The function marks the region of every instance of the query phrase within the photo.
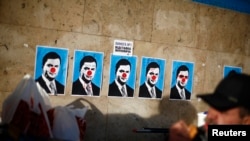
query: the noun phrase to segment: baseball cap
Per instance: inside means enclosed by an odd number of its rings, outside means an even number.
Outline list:
[[[250,93],[249,89],[250,85],[250,76],[246,74],[233,72],[230,72],[227,76],[222,79],[217,86],[214,92],[209,94],[200,94],[196,96],[200,98],[204,101],[209,105],[214,108],[220,111],[225,111],[232,108],[240,106],[250,109]]]

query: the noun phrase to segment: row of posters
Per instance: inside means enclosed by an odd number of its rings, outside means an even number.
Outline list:
[[[65,95],[65,90],[68,66],[68,49],[55,47],[41,46],[37,46],[36,51],[35,69],[34,76],[36,82],[50,95]],[[101,94],[103,67],[104,53],[82,50],[74,50],[74,57],[72,75],[72,87],[71,96],[90,96],[97,97]],[[135,94],[136,71],[137,65],[137,57],[132,55],[124,55],[110,54],[110,62],[108,96],[120,98],[123,97],[132,98]],[[139,91],[138,98],[161,99],[163,95],[165,76],[166,60],[161,58],[155,58],[142,56],[141,60],[139,86]],[[194,66],[193,62],[173,60],[172,65],[172,74],[170,95],[170,99],[177,100],[190,100],[192,92]],[[224,77],[232,70],[241,73],[242,71],[241,67],[225,66],[224,69]]]

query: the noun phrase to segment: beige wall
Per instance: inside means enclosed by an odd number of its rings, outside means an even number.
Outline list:
[[[0,0],[0,7],[0,96],[0,107],[2,112],[2,104],[5,98],[14,90],[16,86],[25,74],[34,74],[35,55],[36,45],[42,45],[60,47],[69,49],[69,64],[66,93],[65,96],[50,96],[53,106],[64,105],[72,103],[78,107],[87,106],[91,108],[86,115],[87,123],[87,134],[84,139],[92,141],[131,140],[164,140],[165,135],[161,134],[140,134],[132,133],[132,128],[153,127],[167,127],[176,120],[183,118],[190,123],[196,123],[196,113],[202,111],[206,110],[206,105],[194,96],[198,93],[212,92],[217,83],[222,77],[224,65],[229,65],[242,67],[244,72],[250,74],[250,15],[224,9],[212,7],[191,2],[191,0],[60,0],[40,0],[36,1],[16,0]],[[137,66],[140,66],[140,60],[142,56],[162,58],[167,60],[164,87],[164,94],[162,100],[152,100],[138,99],[139,68],[137,71],[135,98],[130,99],[114,98],[107,97],[109,76],[109,64],[110,54],[113,50],[113,41],[116,39],[122,39],[134,42],[134,53],[138,58]],[[74,97],[70,96],[71,88],[73,56],[74,49],[80,49],[94,51],[104,52],[104,60],[103,83],[100,97],[96,98],[90,97]],[[177,60],[190,61],[195,63],[193,87],[193,94],[190,101],[170,101],[169,97],[172,60]]]

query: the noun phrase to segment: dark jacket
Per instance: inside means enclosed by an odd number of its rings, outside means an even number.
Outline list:
[[[122,97],[122,95],[118,87],[115,82],[116,81],[113,82],[109,85],[109,89],[108,96],[118,96]],[[128,97],[133,97],[134,90],[129,86],[126,84],[127,94]]]
[[[145,83],[144,83],[140,86],[139,91],[139,97],[151,98],[150,92],[149,92],[147,87]],[[162,96],[162,91],[158,88],[155,86],[156,96],[156,98],[161,98]]]
[[[82,84],[78,78],[74,83],[73,81],[72,90],[72,94],[81,95],[87,95],[86,91],[85,90],[82,85]],[[93,96],[99,96],[100,94],[100,88],[98,86],[91,82],[93,94]]]
[[[46,83],[43,79],[41,75],[40,77],[35,80],[35,81],[39,83],[42,88],[48,93],[51,93],[50,89],[47,87]],[[57,94],[64,94],[64,89],[65,89],[64,85],[61,84],[61,83],[56,80],[55,81],[56,88],[57,90]]]
[[[181,99],[180,95],[177,88],[175,87],[177,86],[173,86],[171,89],[170,94],[170,99]],[[186,100],[189,100],[191,96],[191,94],[186,88],[185,90],[185,94]]]

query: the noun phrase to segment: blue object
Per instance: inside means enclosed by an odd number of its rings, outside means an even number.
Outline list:
[[[250,14],[250,0],[193,0],[191,1],[196,2],[209,5],[212,6],[219,7],[232,10],[244,13]]]

